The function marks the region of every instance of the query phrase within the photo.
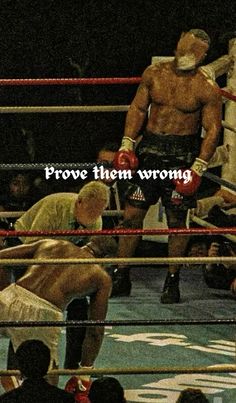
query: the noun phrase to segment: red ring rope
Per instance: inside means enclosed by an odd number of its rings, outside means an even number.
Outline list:
[[[108,78],[60,78],[30,79],[32,78],[26,79],[0,79],[0,86],[34,86],[41,85],[39,86],[46,85],[93,85],[128,84],[136,84],[140,83],[142,77],[112,77]],[[226,98],[231,100],[236,101],[236,96],[224,90],[220,89],[221,94]]]
[[[220,91],[223,97],[224,96],[226,98],[231,100],[236,101],[236,96],[222,89],[220,89]]]
[[[0,231],[0,236],[4,237],[8,236],[12,237],[29,236],[29,237],[36,236],[72,236],[76,235],[80,236],[105,235],[155,235],[184,234],[199,234],[197,235],[206,234],[236,234],[236,227],[226,227],[222,228],[181,228],[159,229],[115,229],[93,230],[63,230],[41,231],[18,231],[4,230]]]
[[[117,84],[135,84],[140,82],[141,78],[139,77],[123,78],[116,77],[112,78],[56,78],[34,79],[0,79],[0,86],[17,86],[50,85],[94,85]]]

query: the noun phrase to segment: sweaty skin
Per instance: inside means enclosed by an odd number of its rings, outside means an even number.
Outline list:
[[[141,82],[135,97],[132,102],[126,118],[125,131],[124,135],[134,139],[136,138],[144,122],[149,107],[150,105],[150,111],[147,123],[146,129],[154,134],[157,133],[176,134],[181,136],[186,135],[195,135],[202,124],[206,132],[205,138],[202,142],[199,158],[207,162],[212,156],[217,145],[220,127],[221,127],[221,116],[222,102],[220,93],[216,84],[205,76],[198,68],[188,71],[182,71],[177,68],[178,63],[178,59],[186,49],[188,42],[185,41],[183,46],[183,38],[179,41],[175,55],[175,59],[171,62],[164,62],[150,66],[144,71]],[[194,49],[197,60],[199,60],[206,44],[197,38],[193,38],[197,45]],[[191,47],[194,45],[191,42],[192,34],[189,39]]]
[[[90,296],[89,320],[104,320],[106,316],[109,296],[111,291],[111,280],[109,275],[99,265],[75,264],[57,265],[53,263],[49,265],[35,265],[29,266],[26,272],[17,282],[18,285],[28,290],[55,305],[63,311],[73,297],[79,297]],[[61,258],[90,258],[94,256],[90,248],[87,246],[80,248],[67,241],[59,240],[41,240],[33,243],[22,245],[0,251],[0,259],[9,258],[33,258],[38,259]],[[83,345],[81,365],[86,366],[91,366],[96,358],[100,349],[103,338],[104,327],[87,327],[86,336]]]

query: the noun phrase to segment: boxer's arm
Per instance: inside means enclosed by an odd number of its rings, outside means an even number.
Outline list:
[[[129,108],[126,118],[124,133],[122,140],[121,145],[118,151],[115,155],[113,163],[114,168],[118,170],[126,170],[130,169],[134,173],[138,166],[138,160],[135,154],[135,140],[138,135],[140,130],[143,125],[147,112],[150,101],[149,89],[150,75],[150,67],[145,70],[143,74],[141,82],[139,86],[136,94]]]
[[[190,169],[191,173],[191,180],[185,184],[183,180],[178,180],[174,181],[176,187],[176,191],[181,194],[186,195],[192,195],[196,193],[201,183],[201,178],[204,172],[208,167],[208,163],[215,152],[218,143],[221,126],[222,105],[222,101],[221,96],[215,84],[208,83],[203,90],[205,93],[202,97],[202,101],[203,105],[202,110],[202,125],[205,130],[205,137],[202,142],[199,156],[195,160],[192,165]]]
[[[95,286],[97,289],[90,297],[89,316],[89,320],[100,321],[105,320],[108,305],[108,301],[112,288],[111,277],[99,267],[94,266],[94,272],[91,266],[90,275],[88,271],[84,283],[82,278],[78,279],[79,281],[78,288],[81,294],[82,288],[84,293],[88,292],[88,289]],[[100,350],[104,334],[104,326],[86,327],[86,333],[82,348],[82,356],[81,361],[79,364],[79,368],[85,370],[89,370],[93,368],[94,362]],[[76,402],[88,402],[88,396],[91,385],[91,377],[88,373],[83,375],[75,376],[70,378],[66,384],[65,389],[66,391],[74,394]]]
[[[108,302],[112,287],[111,279],[109,275],[100,268],[101,272],[97,279],[94,279],[94,281],[98,281],[98,290],[94,294],[90,296],[89,320],[95,320],[101,321],[105,320],[108,306]],[[95,326],[93,327],[87,327],[86,331],[86,335],[83,343],[81,365],[86,367],[93,366],[95,359],[96,359],[102,344],[104,333],[104,326]]]
[[[150,94],[150,88],[151,74],[152,76],[151,70],[151,66],[144,71],[141,81],[136,94],[129,108],[126,118],[125,125],[124,136],[133,139],[137,137],[146,117],[149,105],[151,101]]]
[[[222,101],[221,96],[219,92],[216,87],[213,87],[207,100],[202,110],[202,125],[206,132],[205,137],[202,142],[200,151],[199,158],[204,161],[209,162],[215,151],[218,143],[221,126],[222,112]]]
[[[34,255],[38,249],[42,244],[42,243],[46,243],[49,242],[45,240],[41,240],[29,244],[25,244],[0,250],[0,262],[1,264],[1,259],[8,259],[33,258]]]

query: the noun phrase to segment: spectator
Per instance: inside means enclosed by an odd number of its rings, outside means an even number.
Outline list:
[[[201,237],[197,236],[197,237],[190,238],[186,251],[186,256],[191,257],[206,257],[229,256],[235,256],[234,248],[233,244],[225,241],[219,237],[212,237],[211,239],[205,237]],[[236,269],[235,264],[214,264],[202,265],[203,273],[205,281],[209,288],[220,289],[224,289],[228,290],[231,288],[233,292],[233,282],[236,277]]]
[[[89,398],[91,403],[124,403],[127,401],[126,400],[124,396],[124,390],[120,383],[116,378],[110,377],[103,377],[103,378],[95,380],[92,384],[89,393]]]
[[[209,401],[200,389],[187,388],[181,392],[176,402],[177,403],[209,403]]]
[[[23,211],[28,209],[40,198],[39,193],[37,198],[37,192],[34,186],[33,181],[30,175],[26,172],[22,171],[23,172],[13,172],[8,179],[6,184],[4,193],[1,194],[0,199],[0,211]],[[16,220],[10,219],[9,222],[10,224]]]
[[[48,383],[45,378],[50,364],[50,351],[46,344],[39,340],[33,339],[22,342],[16,351],[16,358],[23,382],[22,385],[0,396],[0,403],[14,403],[18,402],[25,403],[71,403],[75,402],[73,395]]]
[[[18,172],[14,172],[8,177],[3,186],[3,192],[0,196],[0,212],[8,211],[6,212],[15,211],[24,211],[30,208],[40,197],[40,193],[34,185],[31,175],[23,171]],[[5,230],[14,228],[14,224],[17,218],[13,217],[0,218],[1,222],[4,222],[4,228]],[[3,237],[2,241],[5,247],[8,246],[12,246],[12,238],[8,238],[7,242]]]
[[[189,239],[186,250],[186,256],[191,257],[206,257],[208,252],[209,244],[209,238],[208,238],[204,236],[194,236]]]
[[[97,162],[105,162],[103,161],[110,163],[112,167],[112,165],[115,155],[119,148],[119,144],[115,142],[108,142],[104,144],[103,144],[99,150],[97,156]]]
[[[229,290],[233,282],[236,278],[236,264],[231,264],[226,263],[222,264],[211,264],[205,265],[203,270],[204,276],[205,281],[209,288],[220,289],[224,289]],[[216,238],[216,242],[211,242],[210,246],[208,250],[207,256],[211,257],[224,256],[235,256],[234,247],[230,242],[222,241]]]

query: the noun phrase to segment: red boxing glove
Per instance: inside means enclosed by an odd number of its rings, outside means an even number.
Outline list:
[[[65,391],[69,392],[70,393],[74,393],[72,394],[76,393],[78,386],[78,378],[75,376],[74,376],[70,378],[67,382],[65,386]]]
[[[138,166],[138,160],[134,152],[130,150],[119,150],[115,155],[113,162],[113,165],[116,170],[136,170]]]
[[[176,186],[175,189],[176,192],[182,195],[189,196],[193,195],[197,190],[200,185],[201,181],[201,177],[195,173],[195,172],[190,169],[189,169],[191,176],[190,180],[187,183],[183,178],[179,179],[174,179],[173,182],[175,185]],[[187,170],[183,170],[184,173]]]
[[[113,165],[116,170],[132,170],[134,173],[138,166],[138,160],[134,152],[134,150],[135,140],[125,135],[122,139],[121,146],[117,153],[116,153],[113,161]]]
[[[175,185],[175,191],[180,194],[186,196],[190,196],[197,192],[198,189],[201,183],[201,178],[204,172],[207,168],[207,162],[204,161],[198,158],[197,157],[191,168],[187,170],[181,170],[182,172],[182,178],[174,179],[173,182]],[[185,172],[186,172],[189,171],[189,175],[185,176]]]
[[[85,392],[77,392],[75,395],[75,402],[78,403],[90,403],[90,399],[88,397],[89,390]]]
[[[65,391],[66,391],[73,394],[77,403],[89,403],[88,395],[92,382],[89,380],[80,379],[79,377],[73,376],[68,381],[65,386]]]

